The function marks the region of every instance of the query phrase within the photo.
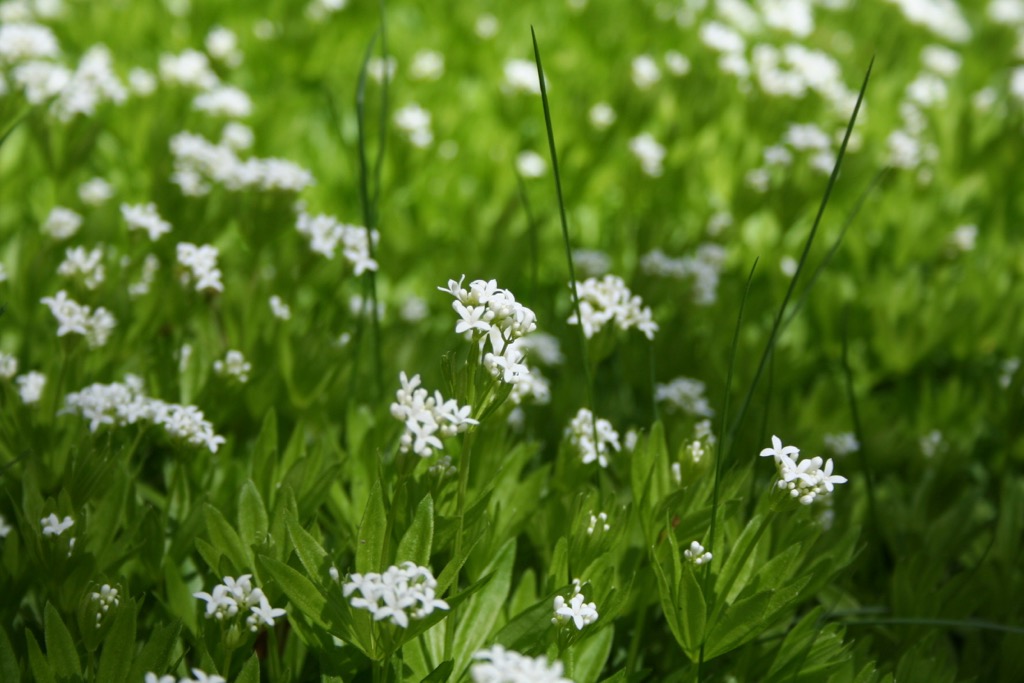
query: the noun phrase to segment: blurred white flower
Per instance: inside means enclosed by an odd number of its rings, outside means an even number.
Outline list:
[[[547,170],[547,165],[545,159],[539,154],[531,150],[526,150],[517,154],[516,161],[516,168],[519,174],[524,178],[537,178],[543,176]]]
[[[644,173],[652,177],[659,177],[663,171],[663,162],[666,155],[666,149],[650,133],[644,133],[629,139],[629,149],[638,160]]]
[[[277,295],[272,295],[269,299],[269,304],[273,315],[278,319],[286,321],[291,319],[291,308]]]
[[[479,38],[486,40],[493,38],[497,33],[499,29],[499,23],[497,18],[493,14],[485,13],[479,16],[476,21],[474,27],[474,31]]]
[[[477,651],[473,656],[474,662],[471,666],[470,673],[473,683],[573,683],[570,679],[563,677],[563,665],[557,661],[549,664],[545,657],[532,658],[504,648],[500,645],[494,645],[488,649]]]
[[[649,89],[661,79],[661,72],[654,58],[646,54],[635,56],[631,63],[631,77],[634,84],[638,89],[643,90]]]
[[[588,118],[592,126],[598,130],[604,130],[613,124],[616,119],[616,114],[614,110],[608,103],[602,102],[598,102],[591,107],[588,113]]]
[[[534,61],[519,59],[513,59],[505,62],[504,69],[505,84],[508,89],[514,92],[522,92],[532,94],[541,94],[540,81]]]
[[[445,61],[444,56],[440,52],[429,50],[422,50],[414,54],[410,69],[410,77],[415,80],[432,81],[436,81],[444,74],[445,66]]]
[[[81,226],[83,221],[82,216],[68,208],[57,206],[51,210],[41,227],[42,232],[47,235],[56,240],[65,240],[77,233]]]
[[[32,371],[23,375],[16,377],[15,380],[18,386],[19,395],[22,401],[26,405],[32,405],[40,401],[46,382],[46,376],[42,373],[36,371]]]
[[[430,145],[434,138],[431,126],[431,114],[416,103],[412,103],[394,111],[394,121],[397,128],[406,134],[407,138],[412,145],[419,148],[424,148]]]
[[[617,452],[621,451],[619,436],[608,420],[599,417],[595,422],[593,414],[588,408],[580,408],[566,430],[570,443],[579,454],[584,465],[596,461],[600,467],[605,468],[609,466],[608,458],[612,451]]]
[[[82,202],[88,205],[95,206],[101,205],[113,197],[114,191],[112,186],[104,179],[100,177],[94,177],[82,183],[78,188],[78,195]]]
[[[584,334],[589,339],[599,332],[606,324],[612,323],[621,330],[625,331],[635,327],[652,341],[659,325],[653,320],[651,309],[643,305],[641,298],[633,294],[619,276],[609,274],[600,279],[592,278],[577,284],[580,312]],[[581,324],[574,310],[568,320],[569,324]]]
[[[228,350],[224,359],[219,359],[214,362],[213,367],[215,372],[219,375],[229,377],[234,379],[241,383],[247,383],[252,366],[245,358],[241,351],[235,350]]]
[[[171,224],[160,217],[155,204],[151,203],[133,205],[125,204],[120,204],[120,210],[129,230],[144,230],[148,235],[151,241],[155,242],[163,235],[169,233],[172,229]]]

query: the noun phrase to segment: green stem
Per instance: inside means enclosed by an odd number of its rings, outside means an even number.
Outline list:
[[[475,436],[475,430],[471,430],[465,433],[461,458],[459,464],[459,481],[457,497],[457,530],[455,538],[454,558],[457,563],[461,562],[464,527],[465,501],[467,494],[472,446]],[[457,607],[446,621],[446,632],[445,659],[451,659],[455,632],[455,626],[458,620],[455,615]],[[458,593],[461,569],[457,569],[452,584],[452,593]]]

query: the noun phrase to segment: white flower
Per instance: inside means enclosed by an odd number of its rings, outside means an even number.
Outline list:
[[[719,244],[709,242],[699,245],[693,255],[676,258],[669,257],[659,249],[655,249],[641,257],[640,266],[644,274],[680,279],[693,278],[694,298],[695,303],[702,306],[709,306],[717,300],[717,292],[721,273],[725,259],[725,250]],[[719,213],[708,222],[708,231],[724,230],[722,218],[715,219],[729,214]]]
[[[479,38],[486,40],[494,37],[497,33],[499,29],[499,23],[497,18],[493,15],[485,12],[478,17],[474,25],[474,31]]]
[[[166,83],[205,90],[213,89],[220,81],[211,68],[207,56],[199,51],[188,49],[177,55],[167,53],[161,54],[159,60],[159,68],[160,78]]]
[[[621,450],[619,435],[608,421],[599,417],[595,423],[592,412],[586,408],[581,408],[571,422],[566,431],[571,444],[580,455],[584,465],[595,461],[603,468],[607,468],[609,464],[608,457],[611,451],[617,452]]]
[[[650,133],[644,133],[629,139],[629,149],[639,161],[642,169],[645,174],[652,177],[659,177],[663,171],[663,162],[666,155],[666,149]]]
[[[689,59],[681,53],[675,50],[670,50],[665,53],[663,58],[667,69],[675,76],[683,76],[689,73],[691,69],[691,64]]]
[[[72,517],[66,516],[62,519],[58,518],[54,512],[48,516],[40,520],[42,527],[42,532],[44,536],[59,536],[74,525],[74,521]]]
[[[291,308],[277,295],[272,295],[269,300],[269,305],[274,316],[279,319],[287,321],[291,319]]]
[[[0,539],[6,538],[14,528],[8,525],[4,517],[0,514]]]
[[[449,437],[467,430],[479,422],[471,417],[471,406],[459,406],[454,399],[445,400],[438,391],[431,396],[428,391],[420,386],[420,376],[416,375],[409,379],[403,370],[400,374],[401,387],[396,393],[396,400],[390,406],[391,415],[405,424],[405,430],[400,438],[400,451],[405,452],[412,452],[422,457],[428,457],[443,448],[441,437]]]
[[[422,148],[429,146],[434,140],[431,128],[431,114],[416,103],[412,103],[395,111],[394,118],[396,127],[405,133],[410,143],[415,147]]]
[[[770,456],[774,457],[777,461],[785,459],[793,460],[794,456],[798,456],[800,449],[792,445],[783,447],[781,439],[773,435],[772,438],[772,447],[763,449],[760,453],[760,457],[766,457]]]
[[[631,77],[634,84],[639,90],[646,90],[650,88],[661,79],[661,73],[656,61],[649,55],[643,54],[634,57],[631,63]]]
[[[919,441],[919,445],[922,453],[926,458],[931,458],[938,454],[945,446],[944,439],[942,432],[936,429],[934,429],[921,437]]]
[[[151,241],[155,242],[163,235],[171,231],[172,227],[168,222],[161,218],[154,203],[150,203],[134,205],[120,204],[120,210],[129,230],[142,230],[146,231]]]
[[[262,626],[271,627],[275,626],[275,619],[286,615],[286,611],[282,608],[273,608],[265,596],[261,596],[259,604],[250,607],[252,613],[247,619],[247,624],[252,632],[257,632]]]
[[[591,107],[588,113],[588,120],[593,127],[598,130],[604,130],[613,124],[616,119],[616,114],[614,109],[606,102],[598,102]]]
[[[217,267],[218,249],[210,245],[204,245],[198,246],[191,243],[178,243],[177,248],[177,259],[180,264],[186,267],[188,271],[183,278],[184,285],[195,279],[195,290],[200,292],[208,290],[222,292],[221,272]]]
[[[178,683],[227,683],[226,679],[219,675],[211,674],[207,674],[203,671],[197,668],[193,668],[191,671],[194,678],[190,679],[181,679]]]
[[[79,185],[78,190],[78,194],[83,203],[93,206],[96,206],[104,203],[112,197],[114,193],[113,187],[105,179],[98,177],[94,177]]]
[[[144,683],[176,683],[175,677],[171,675],[167,675],[159,676],[152,672],[147,672],[145,675]]]
[[[376,55],[371,57],[367,64],[367,73],[372,80],[377,83],[381,83],[386,77],[389,82],[394,80],[397,69],[397,59],[393,56],[388,56],[385,58]]]
[[[445,60],[443,55],[439,52],[427,50],[423,50],[416,53],[413,57],[412,63],[410,67],[410,76],[415,80],[420,80],[433,81],[437,80],[443,75],[445,67]]]
[[[447,287],[438,287],[439,291],[449,293],[456,299],[452,304],[453,308],[461,317],[456,326],[456,333],[471,333],[482,340],[484,335],[495,331],[500,335],[500,339],[506,344],[534,331],[536,327],[536,317],[533,311],[517,302],[510,291],[498,287],[496,281],[475,280],[469,284],[469,290],[462,287],[464,276],[459,281],[449,280]]]
[[[604,512],[599,512],[596,516],[592,512],[589,517],[589,524],[587,530],[588,535],[593,535],[596,529],[601,529],[604,531],[609,531],[611,527],[608,521],[608,515]]]
[[[240,122],[232,121],[226,124],[223,129],[221,135],[221,144],[226,146],[233,150],[244,150],[248,149],[253,145],[254,139],[254,134],[251,128]]]
[[[505,84],[507,89],[513,92],[520,92],[539,95],[541,92],[540,81],[534,61],[519,59],[512,59],[505,63],[504,68]]]
[[[838,456],[844,456],[856,452],[860,449],[860,445],[854,434],[849,432],[825,435],[824,440],[825,446],[834,454]]]
[[[238,48],[237,36],[229,29],[215,25],[205,37],[204,44],[211,57],[222,62],[227,66],[234,68],[238,67],[243,61],[243,54]]]
[[[18,385],[18,389],[20,397],[24,404],[29,405],[37,403],[40,399],[46,383],[46,376],[39,372],[33,371],[17,377],[15,381]]]
[[[340,243],[342,250],[342,256],[353,267],[354,275],[359,276],[369,271],[377,271],[379,267],[378,262],[371,257],[371,247],[365,227],[340,223],[335,217],[323,214],[311,215],[302,210],[298,212],[296,229],[309,240],[311,250],[322,255],[328,259],[333,259]],[[378,243],[380,235],[375,229],[371,236],[374,248]]]
[[[695,540],[690,545],[688,549],[684,550],[684,556],[695,565],[701,565],[710,562],[712,558],[712,553],[706,551],[704,547],[699,542]]]
[[[81,277],[84,285],[87,289],[94,290],[105,280],[105,269],[101,261],[103,256],[102,246],[88,251],[83,247],[79,246],[67,249],[65,259],[58,267],[58,274],[65,277]]]
[[[6,379],[10,379],[17,374],[18,366],[18,361],[16,356],[0,351],[0,378]]]
[[[587,338],[591,338],[609,322],[613,323],[623,331],[636,327],[649,339],[653,339],[658,326],[653,320],[651,309],[644,306],[639,296],[634,296],[620,276],[606,275],[602,279],[590,278],[581,283],[576,283],[579,296],[579,306],[584,334]],[[579,324],[579,319],[574,311],[568,320],[569,324]]]
[[[435,610],[449,610],[449,603],[436,597],[437,583],[430,569],[408,561],[398,566],[391,566],[383,573],[352,574],[342,588],[344,597],[351,597],[350,604],[354,607],[372,612],[375,621],[386,620],[403,628],[408,627],[410,619],[419,620],[431,614]]]
[[[677,409],[689,414],[700,417],[711,417],[714,413],[705,395],[706,385],[699,380],[683,377],[679,377],[666,384],[656,384],[655,391],[655,401],[668,403],[670,408]]]
[[[119,597],[119,591],[108,584],[103,584],[98,592],[92,592],[90,596],[92,600],[98,603],[96,615],[96,627],[98,628],[104,616],[109,612],[110,608],[118,606],[120,602]]]
[[[845,483],[847,478],[833,474],[833,459],[825,461],[820,457],[799,459],[799,449],[794,446],[784,446],[778,437],[772,436],[773,447],[763,449],[760,454],[763,457],[772,456],[775,462],[779,477],[776,485],[781,489],[787,491],[802,504],[807,505],[831,495],[835,484]]]
[[[516,168],[519,174],[524,178],[537,178],[543,176],[547,170],[547,166],[543,157],[539,154],[531,150],[525,150],[517,155],[516,160]]]
[[[504,648],[500,645],[495,645],[488,649],[477,651],[473,656],[474,663],[471,665],[470,674],[474,683],[573,683],[570,679],[563,677],[563,665],[557,661],[549,664],[545,657],[532,658]]]
[[[252,366],[245,358],[241,351],[235,350],[229,350],[223,360],[216,360],[213,365],[214,370],[218,375],[230,377],[242,383],[247,383]]]
[[[31,60],[57,58],[60,54],[59,44],[56,37],[50,28],[42,25],[31,23],[24,23],[11,19],[9,24],[7,19],[0,26],[0,65],[14,64],[20,62]]]
[[[194,98],[192,104],[192,109],[212,115],[230,118],[246,118],[252,113],[252,101],[248,94],[235,86],[222,86],[215,87],[208,91],[201,93]]]
[[[272,607],[262,589],[252,585],[252,574],[245,574],[236,579],[229,576],[225,577],[223,583],[216,585],[211,593],[203,592],[194,592],[193,597],[206,602],[205,616],[220,621],[230,621],[238,617],[245,616],[246,626],[254,633],[264,626],[273,627],[275,619],[286,614],[285,610]]]
[[[555,614],[551,621],[556,624],[565,624],[571,620],[579,631],[599,618],[595,602],[584,603],[585,598],[582,593],[575,593],[567,604],[564,597],[560,595],[555,597],[553,607]]]
[[[69,209],[58,206],[52,209],[41,227],[43,233],[57,240],[65,240],[73,236],[80,228],[82,224],[82,217],[77,213]]]
[[[128,74],[128,84],[132,93],[139,97],[146,97],[152,94],[157,89],[157,80],[154,74],[150,71],[141,67],[133,67]]]
[[[110,312],[101,306],[94,311],[88,306],[82,305],[67,297],[66,291],[61,290],[55,296],[41,298],[41,303],[47,305],[58,322],[58,329],[57,333],[59,337],[71,333],[83,335],[91,348],[95,348],[105,345],[113,329],[116,325],[116,321]]]
[[[950,236],[949,240],[956,249],[961,252],[969,252],[974,250],[978,233],[978,229],[977,225],[971,224],[966,224],[957,227]]]

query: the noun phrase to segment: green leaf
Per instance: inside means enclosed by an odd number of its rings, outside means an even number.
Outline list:
[[[253,557],[251,549],[243,544],[238,534],[219,510],[209,504],[203,504],[203,513],[211,545],[222,552],[228,559],[232,566],[232,570],[238,574],[245,573],[253,567]],[[220,571],[220,567],[212,567],[216,571]]]
[[[557,592],[565,592],[566,586],[560,586],[558,590],[543,597],[535,604],[510,621],[497,632],[491,642],[495,643],[524,654],[534,655],[545,650],[548,637],[551,631],[553,611],[553,599]]]
[[[564,535],[556,542],[548,572],[548,587],[552,588],[563,585],[568,581],[569,577],[568,557],[569,547],[568,539]]]
[[[765,619],[765,615],[772,596],[769,590],[739,600],[735,604],[727,606],[724,611],[710,628],[705,648],[705,661],[726,653],[736,648],[769,626]]]
[[[434,523],[434,516],[433,499],[429,493],[420,501],[415,514],[413,520],[399,544],[396,556],[396,563],[411,561],[420,566],[428,566],[430,558],[433,537]]]
[[[238,527],[242,543],[246,548],[264,543],[268,532],[269,522],[264,502],[253,480],[248,480],[243,486],[239,494],[238,507]]]
[[[260,556],[261,563],[268,571],[270,575],[279,585],[294,607],[304,615],[313,624],[329,631],[330,627],[325,620],[324,616],[326,612],[327,602],[326,598],[312,582],[289,565],[265,556]]]
[[[260,668],[258,655],[255,652],[247,661],[235,679],[235,683],[260,683]]]
[[[196,599],[192,596],[193,591],[189,589],[182,577],[180,568],[167,561],[164,567],[164,583],[166,594],[168,611],[182,620],[190,632],[194,634],[198,632],[198,624],[196,606]]]
[[[384,569],[382,556],[385,543],[385,536],[387,532],[387,514],[384,503],[383,493],[380,481],[376,481],[372,489],[360,524],[356,550],[356,572],[363,573],[378,571]]]
[[[764,520],[763,514],[756,514],[749,521],[737,540],[733,543],[719,575],[716,580],[716,591],[720,594],[723,605],[731,602],[736,599],[746,585],[755,568],[752,560],[754,548],[762,536]]]
[[[454,660],[446,660],[439,665],[427,676],[422,679],[420,683],[444,683],[450,680],[450,677],[454,667]]]
[[[610,625],[601,629],[593,636],[585,640],[577,645],[574,652],[575,662],[573,680],[577,683],[596,683],[607,661],[612,646],[614,633],[614,626]]]
[[[453,652],[457,670],[461,671],[469,664],[471,656],[484,644],[498,619],[507,600],[511,585],[511,578],[516,548],[516,539],[512,538],[503,544],[496,555],[482,572],[484,576],[490,575],[490,579],[477,594],[470,599],[465,609],[461,610],[458,615],[458,624],[455,635]]]
[[[57,683],[50,663],[42,652],[34,635],[31,631],[26,629],[25,634],[28,653],[29,668],[32,675],[32,680],[36,683]]]
[[[21,681],[20,671],[17,658],[10,640],[5,629],[0,628],[0,680],[14,682]]]
[[[297,556],[309,575],[318,581],[322,580],[324,573],[329,567],[329,559],[327,553],[313,536],[304,529],[295,519],[289,518],[285,523],[291,541],[295,548]]]
[[[170,623],[157,625],[139,654],[132,663],[131,674],[128,678],[130,682],[142,680],[146,672],[161,672],[169,668],[172,653],[178,642],[178,637],[181,630],[181,622],[177,620]]]
[[[121,683],[127,681],[132,659],[135,653],[138,604],[133,600],[129,600],[119,606],[110,630],[104,640],[97,673],[97,681],[104,683]]]
[[[701,586],[692,567],[684,567],[681,572],[676,592],[677,607],[681,612],[679,624],[683,648],[689,653],[697,654],[704,636],[707,614],[707,604]]]
[[[81,678],[81,665],[74,641],[70,633],[56,609],[48,602],[44,610],[45,617],[44,630],[48,661],[53,665],[53,671],[56,677],[63,679],[71,677]]]

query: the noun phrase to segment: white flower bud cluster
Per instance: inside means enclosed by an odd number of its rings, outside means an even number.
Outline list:
[[[68,239],[78,232],[83,222],[82,216],[70,209],[58,206],[51,210],[41,227],[42,232],[47,235],[56,240],[64,240]]]
[[[588,338],[594,337],[607,323],[614,323],[621,331],[635,327],[652,341],[659,326],[654,322],[650,308],[644,306],[639,296],[634,296],[620,276],[607,275],[600,279],[590,278],[577,285],[584,334]],[[571,324],[579,324],[575,310],[567,321]]]
[[[204,245],[198,246],[191,243],[184,242],[177,244],[177,261],[188,270],[182,274],[182,283],[188,285],[194,278],[196,292],[213,291],[222,292],[223,288],[221,271],[217,267],[217,259],[219,255],[217,248],[211,245]]]
[[[593,413],[588,408],[581,408],[571,422],[567,430],[571,445],[578,451],[584,464],[588,464],[596,461],[602,468],[607,468],[609,464],[608,458],[609,452],[613,450],[617,452],[621,450],[619,435],[608,420],[599,417],[595,423]],[[597,443],[593,442],[596,434]]]
[[[119,592],[117,588],[112,587],[108,584],[103,584],[98,592],[92,592],[90,596],[92,600],[98,603],[95,622],[95,625],[98,629],[104,617],[109,611],[111,607],[115,607],[119,605]]]
[[[709,242],[700,245],[692,256],[670,257],[659,249],[655,249],[643,256],[640,261],[640,268],[645,274],[676,279],[685,279],[692,278],[694,302],[700,306],[710,306],[716,302],[720,276],[725,258],[725,249],[717,243]]]
[[[847,482],[847,478],[833,474],[833,459],[825,461],[819,456],[799,460],[799,449],[794,446],[783,446],[780,439],[773,435],[771,447],[763,449],[760,453],[761,457],[773,457],[779,473],[778,487],[789,492],[791,496],[798,499],[801,504],[808,505],[831,494],[835,485]]]
[[[219,359],[214,362],[213,367],[214,371],[219,375],[229,377],[234,379],[241,383],[247,383],[252,366],[245,358],[241,351],[235,350],[228,350],[224,359]]]
[[[80,304],[69,298],[64,290],[60,290],[55,296],[42,298],[41,303],[48,306],[51,312],[58,322],[57,336],[61,337],[71,333],[83,335],[91,349],[104,346],[116,324],[116,320],[104,307],[98,307],[94,312],[89,306]]]
[[[162,235],[171,231],[172,227],[170,223],[161,218],[154,203],[150,203],[134,205],[120,204],[120,210],[129,230],[142,230],[146,231],[151,241],[156,242]]]
[[[698,566],[705,564],[711,561],[713,557],[712,553],[707,551],[699,542],[695,540],[690,545],[688,549],[684,550],[684,555],[687,560]]]
[[[216,453],[219,446],[225,442],[224,437],[215,434],[211,423],[205,420],[202,412],[197,407],[168,403],[145,395],[141,378],[128,374],[123,383],[101,384],[92,384],[77,392],[69,393],[65,398],[65,406],[61,414],[78,414],[89,421],[90,431],[94,432],[102,425],[126,426],[142,422],[149,422],[163,427],[170,436],[181,439],[195,446],[204,446],[212,453]]]
[[[340,243],[343,257],[353,267],[354,275],[359,276],[369,271],[378,271],[379,265],[370,255],[371,250],[365,227],[341,223],[332,216],[324,214],[311,215],[300,209],[298,213],[296,227],[299,233],[308,238],[311,250],[322,255],[332,261]],[[373,247],[378,246],[380,235],[375,229],[372,233]]]
[[[310,172],[290,161],[274,158],[251,158],[244,160],[238,157],[235,150],[226,142],[215,144],[196,134],[181,131],[170,139],[170,147],[174,160],[173,182],[179,186],[184,194],[190,196],[203,196],[211,192],[211,183],[222,186],[231,191],[249,190],[298,192],[313,184],[314,180]]]
[[[401,388],[396,392],[396,401],[390,405],[391,415],[405,424],[405,430],[400,439],[400,448],[403,453],[410,451],[422,457],[428,457],[444,447],[440,438],[450,437],[465,431],[479,422],[470,417],[471,406],[459,406],[455,399],[445,400],[438,390],[431,396],[428,391],[420,386],[421,380],[418,374],[409,379],[404,371],[400,373]]]
[[[488,649],[479,651],[474,654],[470,673],[473,683],[573,683],[563,676],[563,664],[558,661],[549,664],[546,657],[532,658],[511,650],[506,650],[502,645],[495,645]]]
[[[460,319],[455,328],[457,334],[469,332],[476,337],[491,333],[492,329],[497,329],[503,342],[509,343],[536,330],[536,316],[532,310],[516,302],[514,295],[509,290],[498,288],[496,280],[485,281],[479,279],[470,283],[468,290],[463,287],[464,275],[459,281],[449,280],[447,287],[438,287],[440,291],[451,294],[456,300],[452,303],[453,308],[459,315]]]
[[[88,251],[82,246],[66,249],[65,259],[58,267],[58,274],[68,278],[80,277],[85,287],[90,290],[95,290],[105,279],[105,269],[102,262],[103,254],[102,245]]]
[[[348,581],[342,586],[344,596],[349,597],[358,592],[350,601],[352,607],[372,612],[375,621],[388,619],[394,624],[406,629],[411,619],[419,620],[429,616],[435,609],[448,610],[449,606],[447,602],[436,597],[437,583],[430,569],[408,561],[398,566],[391,566],[383,573],[351,574]]]
[[[579,579],[574,579],[573,592],[568,601],[561,595],[556,596],[553,603],[554,615],[551,622],[560,626],[572,621],[577,630],[581,630],[598,619],[599,615],[594,602],[584,603],[585,598],[581,591],[581,583]]]
[[[205,616],[222,622],[229,621],[248,612],[246,624],[250,631],[256,632],[262,627],[274,627],[276,618],[286,615],[285,609],[272,607],[268,599],[261,589],[252,585],[252,574],[245,574],[235,579],[229,576],[224,579],[223,583],[214,587],[212,593],[196,592],[192,596],[206,602]]]
[[[167,675],[159,676],[152,672],[145,673],[144,683],[227,683],[227,680],[222,676],[214,674],[208,674],[203,670],[196,668],[191,669],[193,677],[182,677],[176,680],[173,675]]]
[[[706,385],[702,381],[685,377],[678,377],[666,384],[657,384],[655,388],[655,401],[668,403],[669,408],[679,410],[688,414],[700,417],[711,417],[714,413],[705,395]]]
[[[593,535],[596,530],[600,529],[606,532],[610,530],[611,526],[608,522],[608,515],[604,512],[600,512],[596,515],[591,512],[589,524],[587,531],[588,535]]]

